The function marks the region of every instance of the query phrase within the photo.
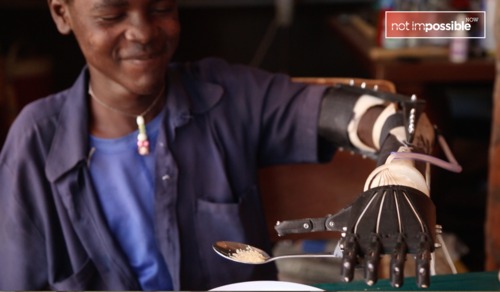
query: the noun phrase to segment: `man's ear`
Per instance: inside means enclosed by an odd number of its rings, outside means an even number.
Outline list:
[[[51,15],[54,21],[59,32],[66,35],[71,33],[72,30],[70,22],[68,7],[68,1],[64,0],[48,0],[48,3]]]

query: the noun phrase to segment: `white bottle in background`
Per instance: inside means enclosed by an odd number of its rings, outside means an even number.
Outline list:
[[[453,34],[453,38],[451,40],[449,50],[449,58],[451,62],[456,63],[462,63],[467,61],[469,52],[469,42],[467,37],[469,33],[463,29],[459,30],[455,30]],[[459,14],[455,20],[460,23],[466,18],[465,14]]]

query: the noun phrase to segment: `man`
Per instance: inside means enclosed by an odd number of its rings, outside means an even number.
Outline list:
[[[71,88],[35,102],[26,107],[12,126],[0,159],[0,290],[36,290],[40,289],[73,290],[203,290],[234,282],[256,279],[276,279],[274,265],[249,266],[233,263],[219,257],[212,251],[211,244],[220,240],[241,241],[270,250],[258,192],[256,171],[259,166],[282,163],[327,161],[336,147],[350,147],[361,152],[377,155],[384,163],[388,149],[397,150],[406,140],[397,106],[385,100],[339,89],[291,83],[287,76],[268,73],[211,59],[189,64],[170,64],[180,33],[176,0],[47,0],[57,28],[61,33],[74,35],[88,64]],[[428,188],[419,171],[404,184],[418,190],[427,200]],[[426,229],[433,216],[425,219],[425,234],[433,232]],[[405,168],[416,171],[411,162]]]

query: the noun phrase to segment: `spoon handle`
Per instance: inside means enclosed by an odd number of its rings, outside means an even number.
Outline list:
[[[312,253],[314,254],[296,254],[282,255],[269,258],[267,261],[268,262],[276,260],[294,258],[340,258],[341,256],[331,253],[320,253],[316,254]]]

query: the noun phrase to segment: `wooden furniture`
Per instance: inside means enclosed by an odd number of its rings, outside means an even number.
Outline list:
[[[375,161],[347,152],[339,151],[329,163],[321,164],[314,164],[284,165],[269,167],[261,170],[259,174],[263,204],[270,236],[273,241],[277,241],[278,237],[274,229],[276,221],[314,217],[320,217],[338,212],[342,208],[350,204],[362,191],[366,179],[375,166]],[[294,81],[299,82],[322,84],[334,84],[339,83],[348,84],[353,80],[355,85],[359,86],[364,82],[368,89],[377,85],[379,90],[384,91],[395,92],[395,87],[391,82],[383,80],[376,80],[344,78],[295,78]],[[328,239],[337,238],[339,234],[331,232],[314,233],[286,236],[287,239]]]

